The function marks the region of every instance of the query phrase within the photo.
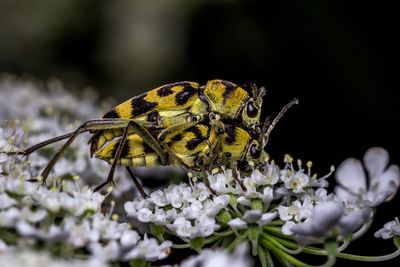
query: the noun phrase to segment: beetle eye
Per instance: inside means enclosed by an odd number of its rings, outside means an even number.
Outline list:
[[[247,106],[247,115],[252,118],[256,117],[258,113],[258,111],[257,107],[255,107],[253,102],[249,102]]]
[[[259,150],[257,145],[256,144],[252,144],[250,148],[250,154],[253,159],[256,159],[260,157],[261,151]]]

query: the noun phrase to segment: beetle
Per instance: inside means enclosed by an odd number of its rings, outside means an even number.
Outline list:
[[[265,149],[270,134],[272,130],[283,115],[291,106],[298,103],[298,99],[294,99],[283,108],[272,123],[264,122],[263,128],[261,134],[257,136],[248,131],[240,125],[235,125],[219,122],[220,126],[202,124],[198,124],[179,133],[163,145],[167,148],[169,160],[169,165],[180,167],[184,169],[189,173],[198,173],[204,180],[208,187],[207,172],[212,172],[215,166],[225,166],[233,170],[233,178],[237,181],[244,191],[246,190],[239,179],[238,171],[241,173],[248,173],[252,167],[262,165],[267,157]],[[114,138],[104,143],[93,152],[95,157],[113,164],[115,160],[119,160],[117,164],[129,168],[129,166],[138,167],[152,167],[164,165],[158,154],[150,147],[145,143],[141,136],[134,132],[130,132],[125,140],[122,138]],[[137,181],[134,181],[143,197],[147,196]],[[157,136],[160,130],[152,129],[152,135]],[[117,156],[119,146],[122,147],[121,153]]]
[[[130,99],[118,105],[105,114],[102,118],[86,121],[74,131],[42,142],[19,152],[10,152],[10,154],[28,155],[40,148],[52,143],[65,139],[68,139],[61,148],[51,158],[41,174],[44,184],[54,165],[77,136],[84,132],[90,132],[92,136],[89,142],[91,146],[91,154],[108,141],[118,137],[122,140],[117,150],[106,181],[95,189],[100,190],[106,183],[112,183],[115,169],[125,141],[131,132],[135,132],[159,157],[163,165],[169,165],[169,157],[163,144],[170,141],[175,135],[200,123],[221,124],[216,121],[234,120],[251,129],[258,129],[262,102],[262,98],[265,93],[265,89],[251,86],[253,97],[243,88],[225,80],[210,80],[204,87],[194,82],[178,82],[161,86]],[[154,130],[161,130],[157,136],[150,132]]]

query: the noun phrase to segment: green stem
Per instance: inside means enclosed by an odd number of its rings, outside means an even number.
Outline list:
[[[174,244],[173,243],[172,248],[180,249],[184,249],[189,248],[192,246],[189,244]]]
[[[246,235],[239,235],[241,236],[237,236],[229,246],[228,245],[226,249],[229,251],[233,251],[236,246],[244,239],[246,238]]]
[[[280,220],[274,220],[276,221],[272,221],[270,224],[269,222],[269,226],[280,226],[284,224],[284,222]]]
[[[280,243],[273,237],[270,236],[265,233],[264,232],[261,236],[269,242],[273,243],[275,246],[284,251],[287,253],[292,254],[298,254],[302,252],[303,248],[304,247],[298,246],[293,250],[287,248]]]
[[[219,232],[221,233],[215,232],[214,235],[216,236],[223,237],[228,236],[234,233],[235,232],[231,229],[228,230],[224,232]]]
[[[17,243],[18,239],[17,235],[14,234],[10,232],[5,229],[0,229],[0,239],[4,240],[6,243],[10,243],[13,244]]]
[[[260,243],[268,249],[272,251],[277,257],[280,257],[293,264],[296,266],[301,267],[324,267],[333,266],[335,262],[335,257],[329,255],[327,260],[324,264],[315,266],[316,265],[310,265],[303,262],[286,253],[277,247],[270,243],[265,239],[261,238],[263,239],[260,239]]]
[[[370,262],[374,262],[390,260],[399,256],[400,256],[400,249],[397,250],[390,254],[379,256],[367,256],[355,255],[344,253],[339,253],[336,255],[338,258],[342,258],[347,259],[361,261]]]
[[[337,251],[338,253],[346,249],[350,243],[350,240],[348,239],[344,239],[342,245],[339,247],[338,247]]]
[[[268,261],[267,256],[264,251],[259,245],[257,249],[258,251],[258,255],[260,262],[262,266],[263,267],[271,267],[271,263]]]
[[[281,232],[281,228],[280,227],[264,226],[263,229],[268,232],[274,235],[274,236],[278,236],[286,239],[293,240],[294,240],[292,236],[290,236],[286,235]]]
[[[218,233],[214,233],[214,235],[204,240],[204,244],[208,244],[214,242],[223,237],[224,237],[234,234],[234,231],[231,229],[228,230],[224,232]]]
[[[389,254],[380,256],[369,256],[355,255],[344,253],[337,253],[336,256],[338,258],[348,259],[353,260],[371,262],[386,261],[394,258],[400,256],[400,247],[399,249]],[[325,250],[308,246],[307,246],[303,248],[303,252],[305,253],[322,256],[326,256],[328,254]],[[297,248],[298,246],[296,243],[276,237],[274,237],[275,240],[287,247],[293,248]]]
[[[369,219],[359,230],[352,235],[351,241],[357,240],[359,238],[365,234],[369,229],[372,224],[373,220],[374,219]]]

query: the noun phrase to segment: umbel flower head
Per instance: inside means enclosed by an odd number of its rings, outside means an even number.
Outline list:
[[[221,173],[209,174],[210,187],[214,190],[212,194],[202,182],[196,182],[193,186],[183,183],[154,191],[149,198],[130,201],[125,203],[125,212],[135,223],[150,224],[153,232],[160,240],[179,238],[185,243],[174,243],[173,247],[191,247],[199,251],[202,247],[212,244],[224,244],[228,250],[232,250],[240,243],[247,240],[252,246],[252,254],[259,257],[262,262],[269,252],[277,256],[288,251],[276,249],[285,244],[296,248],[300,253],[302,246],[315,243],[338,242],[358,234],[362,227],[370,223],[374,215],[372,208],[393,197],[399,184],[400,176],[397,165],[393,165],[385,170],[387,164],[386,151],[380,147],[368,150],[364,158],[365,167],[373,179],[370,191],[356,182],[365,178],[362,165],[356,165],[362,172],[352,172],[354,159],[346,160],[340,165],[336,175],[339,184],[336,190],[340,194],[330,193],[325,189],[328,185],[327,178],[333,171],[320,178],[311,171],[312,162],[307,162],[305,170],[300,160],[295,165],[291,156],[285,156],[285,165],[281,168],[273,161],[266,161],[261,171],[256,168],[250,176],[241,178],[246,190],[242,190],[232,176],[232,171],[223,169]],[[341,192],[344,190],[351,192],[351,198]],[[355,176],[353,182],[347,182],[350,176]],[[382,165],[382,156],[386,162]],[[367,199],[365,193],[369,194]]]
[[[299,254],[325,255],[328,261],[322,266],[332,266],[338,256],[354,260],[376,261],[390,259],[400,255],[399,224],[397,219],[388,223],[374,234],[377,238],[394,239],[397,250],[385,256],[373,257],[346,254],[342,252],[352,241],[365,233],[371,224],[378,206],[384,202],[393,199],[400,183],[399,169],[397,165],[390,165],[387,151],[382,148],[372,148],[367,151],[362,162],[356,159],[347,159],[338,168],[335,175],[337,183],[334,192],[328,192],[328,179],[334,171],[334,167],[322,178],[312,171],[312,162],[303,163],[286,154],[282,165],[269,158],[246,176],[239,177],[242,186],[233,177],[233,171],[222,166],[219,170],[208,175],[209,187],[201,181],[172,184],[150,192],[148,198],[131,198],[132,185],[123,173],[117,173],[115,189],[103,194],[92,191],[90,186],[101,181],[109,166],[98,160],[88,160],[88,153],[83,148],[87,140],[81,138],[75,142],[56,166],[47,187],[37,183],[29,182],[48,161],[56,149],[48,147],[26,159],[0,154],[0,265],[7,262],[8,266],[25,266],[27,261],[32,266],[126,266],[149,266],[150,262],[168,257],[172,249],[190,248],[198,252],[199,256],[182,261],[182,266],[251,266],[250,255],[257,257],[262,266],[272,266],[274,258],[286,266],[308,266],[295,257]],[[12,83],[0,83],[0,117],[10,120],[0,127],[0,151],[18,151],[27,146],[69,131],[95,114],[100,114],[90,97],[80,99],[64,93],[58,83],[53,83],[48,94],[43,94],[32,84],[19,81]],[[14,94],[16,86],[32,95]],[[13,121],[12,115],[19,115],[20,122]],[[169,262],[175,263],[171,257]]]

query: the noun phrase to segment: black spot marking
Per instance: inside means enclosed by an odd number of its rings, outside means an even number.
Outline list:
[[[106,113],[103,117],[104,118],[118,118],[120,117],[116,111],[114,110],[116,109],[112,109],[112,110]]]
[[[223,83],[225,87],[225,90],[223,94],[223,105],[225,105],[227,100],[230,96],[238,87],[234,84],[227,81],[221,81],[221,83]]]
[[[132,117],[135,117],[144,114],[153,109],[157,106],[157,103],[155,102],[150,102],[144,99],[145,98],[147,94],[142,94],[142,95],[135,97],[131,99],[132,111]]]
[[[225,139],[226,143],[229,144],[233,144],[235,141],[236,140],[235,127],[231,125],[225,125],[225,131],[227,135]]]
[[[158,96],[164,97],[174,93],[173,92],[172,87],[176,86],[174,85],[176,84],[168,84],[170,85],[166,85],[158,89],[157,92]]]
[[[195,134],[195,138],[192,139],[187,142],[186,145],[185,145],[188,150],[193,150],[201,143],[205,140],[206,140],[206,137],[204,136],[202,136],[202,134],[199,128],[195,126],[187,130],[188,131],[192,132]]]
[[[171,140],[177,142],[177,141],[181,141],[183,137],[181,134],[179,134],[175,135],[175,136],[171,138]]]
[[[176,94],[175,99],[176,104],[179,105],[184,105],[193,95],[197,93],[197,91],[191,84],[187,83],[181,85],[184,87],[182,91]]]

